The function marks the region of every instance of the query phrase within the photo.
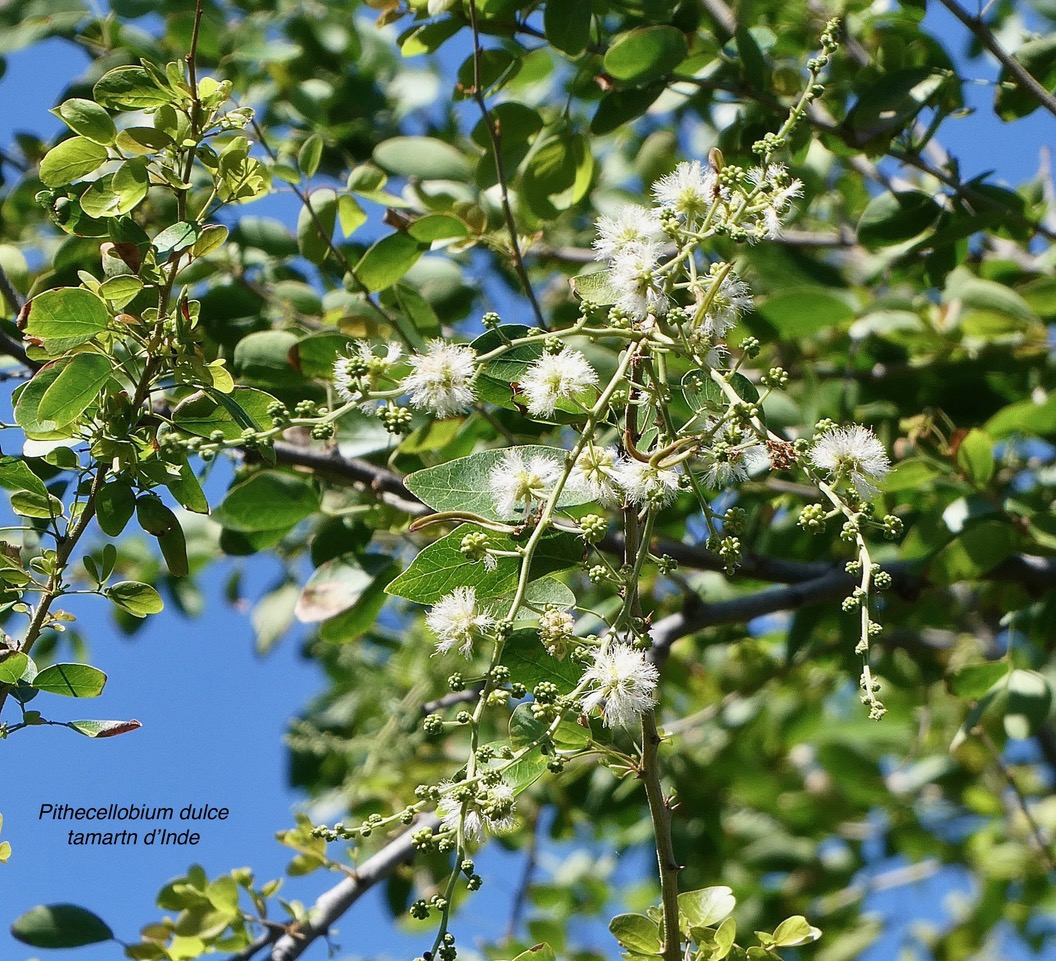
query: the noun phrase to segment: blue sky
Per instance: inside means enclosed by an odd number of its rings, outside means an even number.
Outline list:
[[[273,832],[292,824],[291,809],[301,799],[286,787],[286,759],[281,740],[287,722],[325,683],[313,664],[300,658],[297,631],[264,660],[255,656],[249,619],[225,603],[221,589],[229,562],[214,567],[205,581],[207,613],[191,622],[170,611],[148,623],[132,641],[116,631],[101,599],[78,599],[81,633],[91,639],[92,661],[111,676],[105,693],[94,702],[53,701],[57,717],[139,718],[144,729],[110,741],[94,742],[60,729],[33,729],[3,743],[0,806],[6,820],[1,838],[15,846],[10,864],[0,868],[0,958],[25,961],[38,955],[9,938],[6,924],[16,915],[40,902],[75,901],[100,913],[124,939],[135,940],[138,925],[159,916],[153,902],[158,887],[196,861],[213,874],[247,864],[261,880],[281,875],[291,853],[273,841]],[[230,820],[203,827],[198,847],[161,850],[68,847],[65,826],[36,820],[41,803],[94,804],[116,802],[176,806],[207,803],[230,808]],[[1041,146],[1053,143],[1053,119],[1040,111],[1011,126],[999,127],[989,116],[992,87],[985,82],[969,88],[976,112],[943,126],[942,142],[963,160],[968,177],[995,167],[1009,183],[1017,183],[1036,172]],[[0,85],[0,144],[7,144],[18,128],[54,136],[62,125],[46,112],[85,59],[70,45],[53,40],[33,51],[12,56]],[[363,955],[411,957],[426,945],[394,930],[376,894],[354,909],[343,924],[342,957]],[[496,850],[483,861],[486,891],[472,901],[456,930],[502,932],[521,863]],[[873,902],[878,910],[902,921],[926,905],[931,920],[942,920],[942,902],[961,887],[959,879],[948,877],[892,892]],[[928,20],[958,54],[963,48],[964,30],[934,3]],[[310,902],[329,881],[318,875],[287,883],[282,895]],[[245,562],[251,597],[265,589],[275,570],[268,559]],[[118,954],[111,945],[45,956],[110,961]],[[873,961],[892,956],[903,941],[897,930],[868,955]],[[984,62],[965,66],[968,75],[992,82],[997,68]],[[268,213],[282,217],[292,209],[286,200],[269,202]],[[604,950],[612,949],[591,926],[583,934]],[[326,957],[320,944],[310,956]]]

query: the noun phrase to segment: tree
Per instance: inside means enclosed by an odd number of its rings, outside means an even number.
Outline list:
[[[1001,122],[1055,109],[1052,38],[1028,35],[1011,4],[976,15],[940,0],[969,31],[946,42],[911,2],[896,8],[674,0],[380,0],[306,8],[266,3],[171,3],[152,31],[134,26],[153,6],[122,0],[104,18],[73,5],[13,3],[2,11],[10,50],[56,35],[83,45],[93,61],[55,109],[69,133],[53,145],[25,136],[4,156],[3,294],[12,312],[0,348],[26,379],[11,395],[22,453],[0,459],[0,477],[18,526],[1,555],[6,647],[0,661],[1,736],[29,737],[43,723],[95,738],[132,734],[136,721],[67,720],[58,695],[92,697],[107,679],[92,665],[69,661],[60,599],[74,591],[100,594],[126,629],[186,597],[217,555],[282,557],[287,575],[254,609],[260,650],[276,645],[294,619],[319,626],[307,649],[329,680],[290,731],[293,780],[309,796],[340,790],[349,808],[343,823],[288,828],[296,872],[355,864],[310,910],[277,907],[276,890],[241,869],[211,879],[198,867],[160,889],[161,920],[125,953],[139,959],[300,957],[373,885],[385,883],[394,912],[418,919],[424,951],[454,957],[459,904],[482,884],[473,856],[490,835],[534,859],[539,834],[656,848],[656,875],[610,928],[628,958],[765,958],[796,951],[827,961],[858,956],[879,934],[860,878],[868,838],[908,860],[907,877],[960,864],[977,886],[954,925],[926,945],[936,959],[979,953],[1008,925],[1036,946],[1052,899],[1050,661],[1054,596],[1052,321],[1052,189],[1047,170],[1015,189],[973,177],[941,145],[985,49],[1001,64],[992,106]],[[528,872],[511,938],[486,948],[491,957],[577,956],[569,920],[609,900],[601,878],[560,890]],[[72,905],[50,905],[14,920],[14,934],[37,948],[93,943],[114,936],[103,919]],[[287,189],[301,202],[295,230],[253,213],[254,200]],[[215,462],[234,465],[226,494],[210,504],[200,474]],[[156,540],[164,569],[133,545]]]

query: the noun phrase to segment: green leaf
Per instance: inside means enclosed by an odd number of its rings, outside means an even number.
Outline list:
[[[186,539],[182,527],[177,519],[173,527],[161,534],[157,535],[158,544],[170,575],[177,577],[185,577],[189,572],[189,563],[187,553]]]
[[[406,284],[398,283],[394,288],[397,301],[401,309],[401,313],[397,319],[397,324],[410,343],[420,349],[425,349],[425,340],[440,337],[442,332],[439,319],[434,309],[418,290]]]
[[[469,563],[459,549],[463,538],[469,532],[479,530],[471,525],[464,525],[422,550],[408,568],[388,585],[386,593],[424,604],[432,604],[459,586],[473,587],[479,599],[497,598],[514,592],[520,569],[520,560],[516,557],[498,557],[496,566],[491,571],[481,562]],[[569,568],[580,560],[583,554],[581,543],[571,534],[559,533],[542,537],[533,559],[531,576],[535,578]],[[518,545],[506,535],[488,533],[491,545],[496,550],[513,551]]]
[[[1008,665],[1003,660],[984,663],[970,664],[961,668],[949,678],[948,685],[952,693],[962,697],[975,699],[980,697],[1008,675],[1009,671]]]
[[[227,239],[230,232],[226,226],[218,224],[211,224],[202,227],[192,248],[192,253],[195,258],[201,258],[220,248]]]
[[[75,136],[64,141],[52,148],[41,161],[39,172],[40,179],[46,186],[55,187],[71,184],[100,167],[107,159],[108,154],[105,147],[86,138]]]
[[[331,188],[323,188],[312,191],[308,196],[308,203],[302,206],[297,219],[297,242],[301,255],[311,262],[317,264],[322,264],[330,254],[334,230],[337,222],[338,200],[336,191]]]
[[[173,255],[193,246],[197,242],[198,228],[196,224],[188,222],[178,222],[166,228],[153,239],[152,243],[160,260],[166,260]]]
[[[1035,434],[1044,436],[1056,434],[1056,393],[1053,393],[1043,401],[1036,401],[1032,398],[1006,406],[995,414],[984,426],[985,431],[996,439],[1002,439],[1016,433]]]
[[[0,864],[6,863],[10,858],[12,850],[10,843],[6,841],[0,843]]]
[[[374,150],[373,159],[380,167],[397,176],[414,177],[423,180],[452,180],[463,183],[471,179],[472,169],[464,154],[451,144],[436,138],[420,136],[401,136],[382,141]]]
[[[939,551],[931,561],[929,567],[929,575],[937,584],[948,584],[978,578],[993,568],[1016,550],[1020,538],[1012,524],[999,520],[985,520],[967,525],[959,536]]]
[[[612,132],[644,114],[666,89],[666,84],[661,81],[640,88],[611,90],[602,97],[590,125],[591,134],[599,136]]]
[[[5,656],[0,661],[0,684],[14,685],[23,677],[30,662],[29,656],[19,651],[7,651]]]
[[[692,927],[711,927],[729,916],[736,906],[736,900],[728,886],[714,886],[680,894],[678,900],[680,916],[686,925]]]
[[[272,395],[254,388],[236,387],[230,396],[203,392],[196,393],[179,404],[173,412],[173,419],[177,426],[190,433],[206,437],[219,430],[227,441],[238,440],[247,426],[259,431],[272,426],[268,408],[276,400]]]
[[[561,693],[569,693],[579,684],[583,671],[582,667],[569,659],[558,660],[549,654],[540,641],[538,631],[533,629],[522,629],[513,632],[504,647],[502,661],[511,670],[511,674],[531,689],[541,682],[553,683]]]
[[[978,487],[985,487],[991,479],[994,469],[993,440],[984,432],[974,428],[962,440],[957,449],[957,464],[965,473],[970,481]]]
[[[113,940],[114,936],[108,925],[94,913],[75,905],[67,904],[37,906],[21,916],[12,924],[11,933],[14,938],[32,947],[50,949],[78,947]]]
[[[532,212],[542,219],[550,219],[582,200],[589,190],[594,175],[594,161],[589,140],[578,133],[559,137],[552,137],[532,152],[526,163],[521,179],[521,192]]]
[[[67,722],[67,726],[84,736],[95,739],[103,739],[118,736],[141,728],[142,724],[137,720],[76,720]]]
[[[44,394],[38,407],[38,416],[46,420],[51,420],[60,425],[64,425],[75,420],[94,402],[99,400],[104,386],[110,379],[112,372],[111,360],[104,355],[92,353],[82,353],[74,356]]]
[[[592,268],[588,271],[571,278],[569,282],[575,295],[582,301],[587,301],[598,306],[611,306],[619,300],[621,295],[619,290],[613,285],[609,270]]]
[[[549,722],[544,722],[535,716],[529,704],[519,704],[511,716],[509,726],[510,742],[515,749],[520,749],[530,744],[543,742],[550,726]],[[570,721],[562,721],[551,736],[553,743],[559,750],[576,751],[586,748],[590,741],[591,735],[590,730]]]
[[[133,66],[120,66],[105,73],[94,86],[93,93],[95,101],[107,108],[119,110],[136,110],[155,107],[168,103],[173,99],[171,93],[160,88],[148,71],[141,67]]]
[[[804,916],[794,916],[782,921],[773,933],[773,944],[777,947],[795,947],[811,943],[821,938],[821,931],[809,924]]]
[[[503,520],[496,511],[493,497],[490,491],[489,476],[493,468],[513,449],[527,459],[536,456],[544,456],[563,466],[567,452],[561,449],[532,445],[485,451],[457,459],[438,466],[414,472],[404,479],[408,489],[430,507],[437,511],[467,511],[491,520]],[[591,502],[589,495],[567,487],[558,501],[558,507],[564,508]]]
[[[772,295],[756,305],[756,311],[781,337],[790,339],[805,337],[830,328],[841,328],[849,326],[854,321],[854,310],[845,300],[822,287],[785,290]]]
[[[105,673],[89,665],[74,663],[61,663],[48,666],[40,671],[33,682],[33,687],[41,691],[71,697],[96,697],[101,693],[106,683],[107,677]]]
[[[1016,668],[1009,676],[1007,686],[1007,700],[1003,721],[1006,733],[1012,739],[1027,739],[1035,734],[1048,717],[1052,705],[1053,693],[1049,682],[1045,676],[1035,671]]]
[[[164,607],[162,598],[154,588],[147,584],[134,581],[123,581],[115,584],[104,591],[105,595],[120,608],[136,617],[145,617],[149,615],[160,613]]]
[[[408,233],[396,232],[374,243],[362,257],[355,269],[355,274],[370,292],[388,289],[405,275],[428,248],[428,244],[421,243]]]
[[[512,961],[556,961],[556,957],[549,944],[543,943],[539,943],[516,956]]]
[[[296,347],[298,340],[297,335],[288,330],[264,330],[251,333],[241,339],[235,347],[232,359],[232,369],[242,383],[276,389],[296,387],[303,387],[304,379],[291,362],[291,351]]]
[[[860,145],[881,144],[906,126],[935,96],[947,81],[946,77],[929,66],[908,68],[870,74],[868,83],[860,89],[858,101],[848,113],[845,123]]]
[[[117,197],[115,208],[117,214],[122,215],[130,212],[146,197],[149,190],[149,181],[147,161],[142,158],[136,158],[123,163],[114,174],[111,187]]]
[[[897,192],[885,192],[872,199],[862,214],[857,227],[857,236],[860,243],[868,249],[877,250],[883,247],[909,241],[933,227],[942,213],[942,209],[931,195],[917,190]]]
[[[664,25],[658,25],[638,28],[619,34],[606,51],[603,63],[605,71],[616,80],[628,85],[639,85],[667,76],[685,59],[688,49],[685,35],[675,27]]]
[[[50,111],[61,119],[77,134],[93,142],[106,146],[112,144],[116,138],[117,131],[112,119],[105,109],[94,102],[89,100],[75,98],[66,101]]]
[[[592,0],[548,0],[544,10],[543,22],[545,35],[552,46],[573,59],[579,57],[586,49],[590,40],[590,33],[592,21]]]
[[[322,155],[323,145],[322,138],[317,134],[313,134],[304,141],[298,153],[298,165],[303,175],[309,179],[314,176],[318,169]]]
[[[144,289],[144,282],[138,277],[131,274],[123,274],[110,277],[100,285],[99,293],[116,309],[122,309]]]
[[[104,485],[100,490],[96,499],[96,512],[99,525],[103,532],[112,538],[120,535],[135,511],[136,499],[132,487],[125,481],[119,479]]]
[[[47,290],[33,298],[24,309],[20,323],[27,338],[32,342],[38,342],[50,356],[58,356],[94,338],[105,330],[109,321],[109,314],[102,300],[86,289],[66,287]]]
[[[167,473],[164,477],[163,482],[179,504],[187,510],[195,513],[206,514],[210,513],[210,506],[198,479],[185,456],[179,461],[179,474],[175,477]]]
[[[1053,91],[1056,87],[1056,36],[1052,34],[1023,42],[1012,55],[1046,90]],[[1002,66],[995,88],[995,110],[1002,120],[1009,121],[1026,116],[1035,111],[1041,104],[1034,94],[1027,90],[1012,76],[1007,67]]]
[[[334,617],[356,605],[368,589],[375,586],[386,586],[395,576],[398,570],[391,558],[381,555],[370,555],[360,556],[349,553],[327,561],[315,570],[304,587],[296,603],[295,615],[302,623],[314,623]]]
[[[321,503],[320,494],[316,487],[298,475],[274,470],[261,470],[231,487],[221,505],[214,513],[215,519],[231,530],[248,533],[260,531],[288,530],[317,511]]]
[[[656,922],[641,914],[621,914],[610,920],[609,929],[623,949],[646,955],[659,954],[663,945]]]
[[[461,239],[467,237],[469,232],[465,223],[456,217],[448,214],[431,214],[417,219],[410,224],[407,230],[409,235],[421,244],[430,244],[436,241],[451,239]]]

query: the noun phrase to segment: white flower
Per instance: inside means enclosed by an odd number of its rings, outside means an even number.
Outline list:
[[[663,468],[633,459],[621,461],[615,468],[615,479],[624,492],[629,502],[643,505],[648,504],[656,508],[665,507],[673,501],[678,491],[679,470],[675,469]]]
[[[488,613],[477,609],[475,589],[471,587],[457,587],[433,606],[426,618],[427,625],[437,636],[436,653],[445,653],[457,644],[461,653],[467,657],[471,655],[474,640],[494,624],[494,618]]]
[[[482,801],[470,800],[466,805],[463,819],[463,801],[450,794],[443,796],[437,804],[436,811],[441,820],[441,831],[457,831],[459,820],[463,820],[463,834],[467,840],[479,840],[485,832],[500,833],[510,830],[514,825],[513,813],[515,797],[513,789],[503,781],[489,788]],[[440,782],[441,790],[454,786],[449,782]]]
[[[622,498],[617,482],[617,456],[613,449],[587,444],[580,453],[570,475],[570,485],[581,491],[588,497],[605,506],[612,507],[618,506]]]
[[[410,395],[411,403],[416,407],[433,411],[440,417],[466,412],[472,404],[475,396],[471,381],[476,368],[476,352],[468,346],[451,344],[436,338],[430,344],[426,354],[417,354],[408,359],[413,371],[404,380],[403,387]]]
[[[604,702],[602,711],[605,724],[610,727],[629,725],[656,703],[655,692],[659,676],[657,668],[647,660],[644,653],[624,644],[614,644],[595,653],[593,665],[584,673],[583,678],[593,689],[582,698],[582,709],[589,714]]]
[[[513,449],[506,452],[503,458],[492,469],[488,477],[489,488],[500,517],[514,520],[520,511],[529,512],[535,503],[542,502],[563,471],[561,465],[549,456],[536,454],[526,459],[519,450]]]
[[[545,354],[530,365],[520,381],[520,390],[526,396],[528,412],[535,416],[548,416],[553,414],[559,400],[573,399],[597,382],[597,375],[581,352],[566,347],[556,354]]]
[[[770,468],[769,456],[763,445],[754,442],[754,437],[749,434],[743,434],[739,443],[732,444],[724,442],[717,443],[709,450],[700,454],[701,478],[706,485],[713,489],[721,489],[745,480],[752,474],[764,468]]]
[[[700,324],[701,329],[705,334],[714,339],[721,338],[736,325],[742,313],[752,307],[752,297],[748,285],[739,279],[731,269],[723,277],[711,298]],[[698,300],[703,301],[710,284],[705,282],[697,293]],[[712,268],[712,276],[727,265],[717,265]]]
[[[718,196],[717,188],[718,184],[716,175],[710,167],[705,169],[700,161],[680,162],[675,170],[661,178],[653,186],[653,195],[658,205],[665,208],[671,208],[688,219],[706,214]]]
[[[655,211],[635,204],[628,204],[619,209],[615,217],[602,216],[596,223],[598,236],[593,245],[597,251],[596,258],[600,260],[611,259],[617,254],[640,245],[647,245],[661,242],[664,238],[664,231],[659,218]]]
[[[363,392],[354,386],[354,381],[359,379],[363,374],[354,374],[353,370],[358,369],[358,358],[342,356],[335,361],[333,368],[333,378],[335,387],[340,397],[347,402],[359,401],[363,396]]]
[[[801,195],[803,185],[801,181],[790,177],[785,165],[771,164],[765,168],[755,167],[748,171],[747,178],[753,188],[763,187],[761,195],[765,205],[760,214],[762,223],[762,235],[773,239],[780,234],[781,215],[787,211],[793,199]]]
[[[884,479],[890,468],[890,461],[883,446],[870,429],[859,425],[840,427],[825,432],[815,443],[809,454],[810,459],[814,466],[828,472],[836,478],[847,477],[863,501],[874,496],[879,492],[871,481]]]
[[[666,315],[668,307],[668,299],[659,286],[656,266],[663,249],[656,243],[628,247],[613,258],[610,267],[609,281],[619,294],[616,306],[625,311],[633,320],[642,321],[651,313],[658,316]]]

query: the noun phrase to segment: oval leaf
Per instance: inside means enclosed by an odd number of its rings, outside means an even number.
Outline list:
[[[33,947],[50,949],[78,947],[113,940],[114,936],[112,930],[101,918],[84,908],[70,904],[56,904],[35,907],[15,921],[11,928],[12,935],[21,942]]]
[[[73,663],[53,664],[43,669],[33,682],[33,686],[40,691],[71,697],[96,697],[101,693],[106,683],[107,677],[105,673],[89,665]]]

